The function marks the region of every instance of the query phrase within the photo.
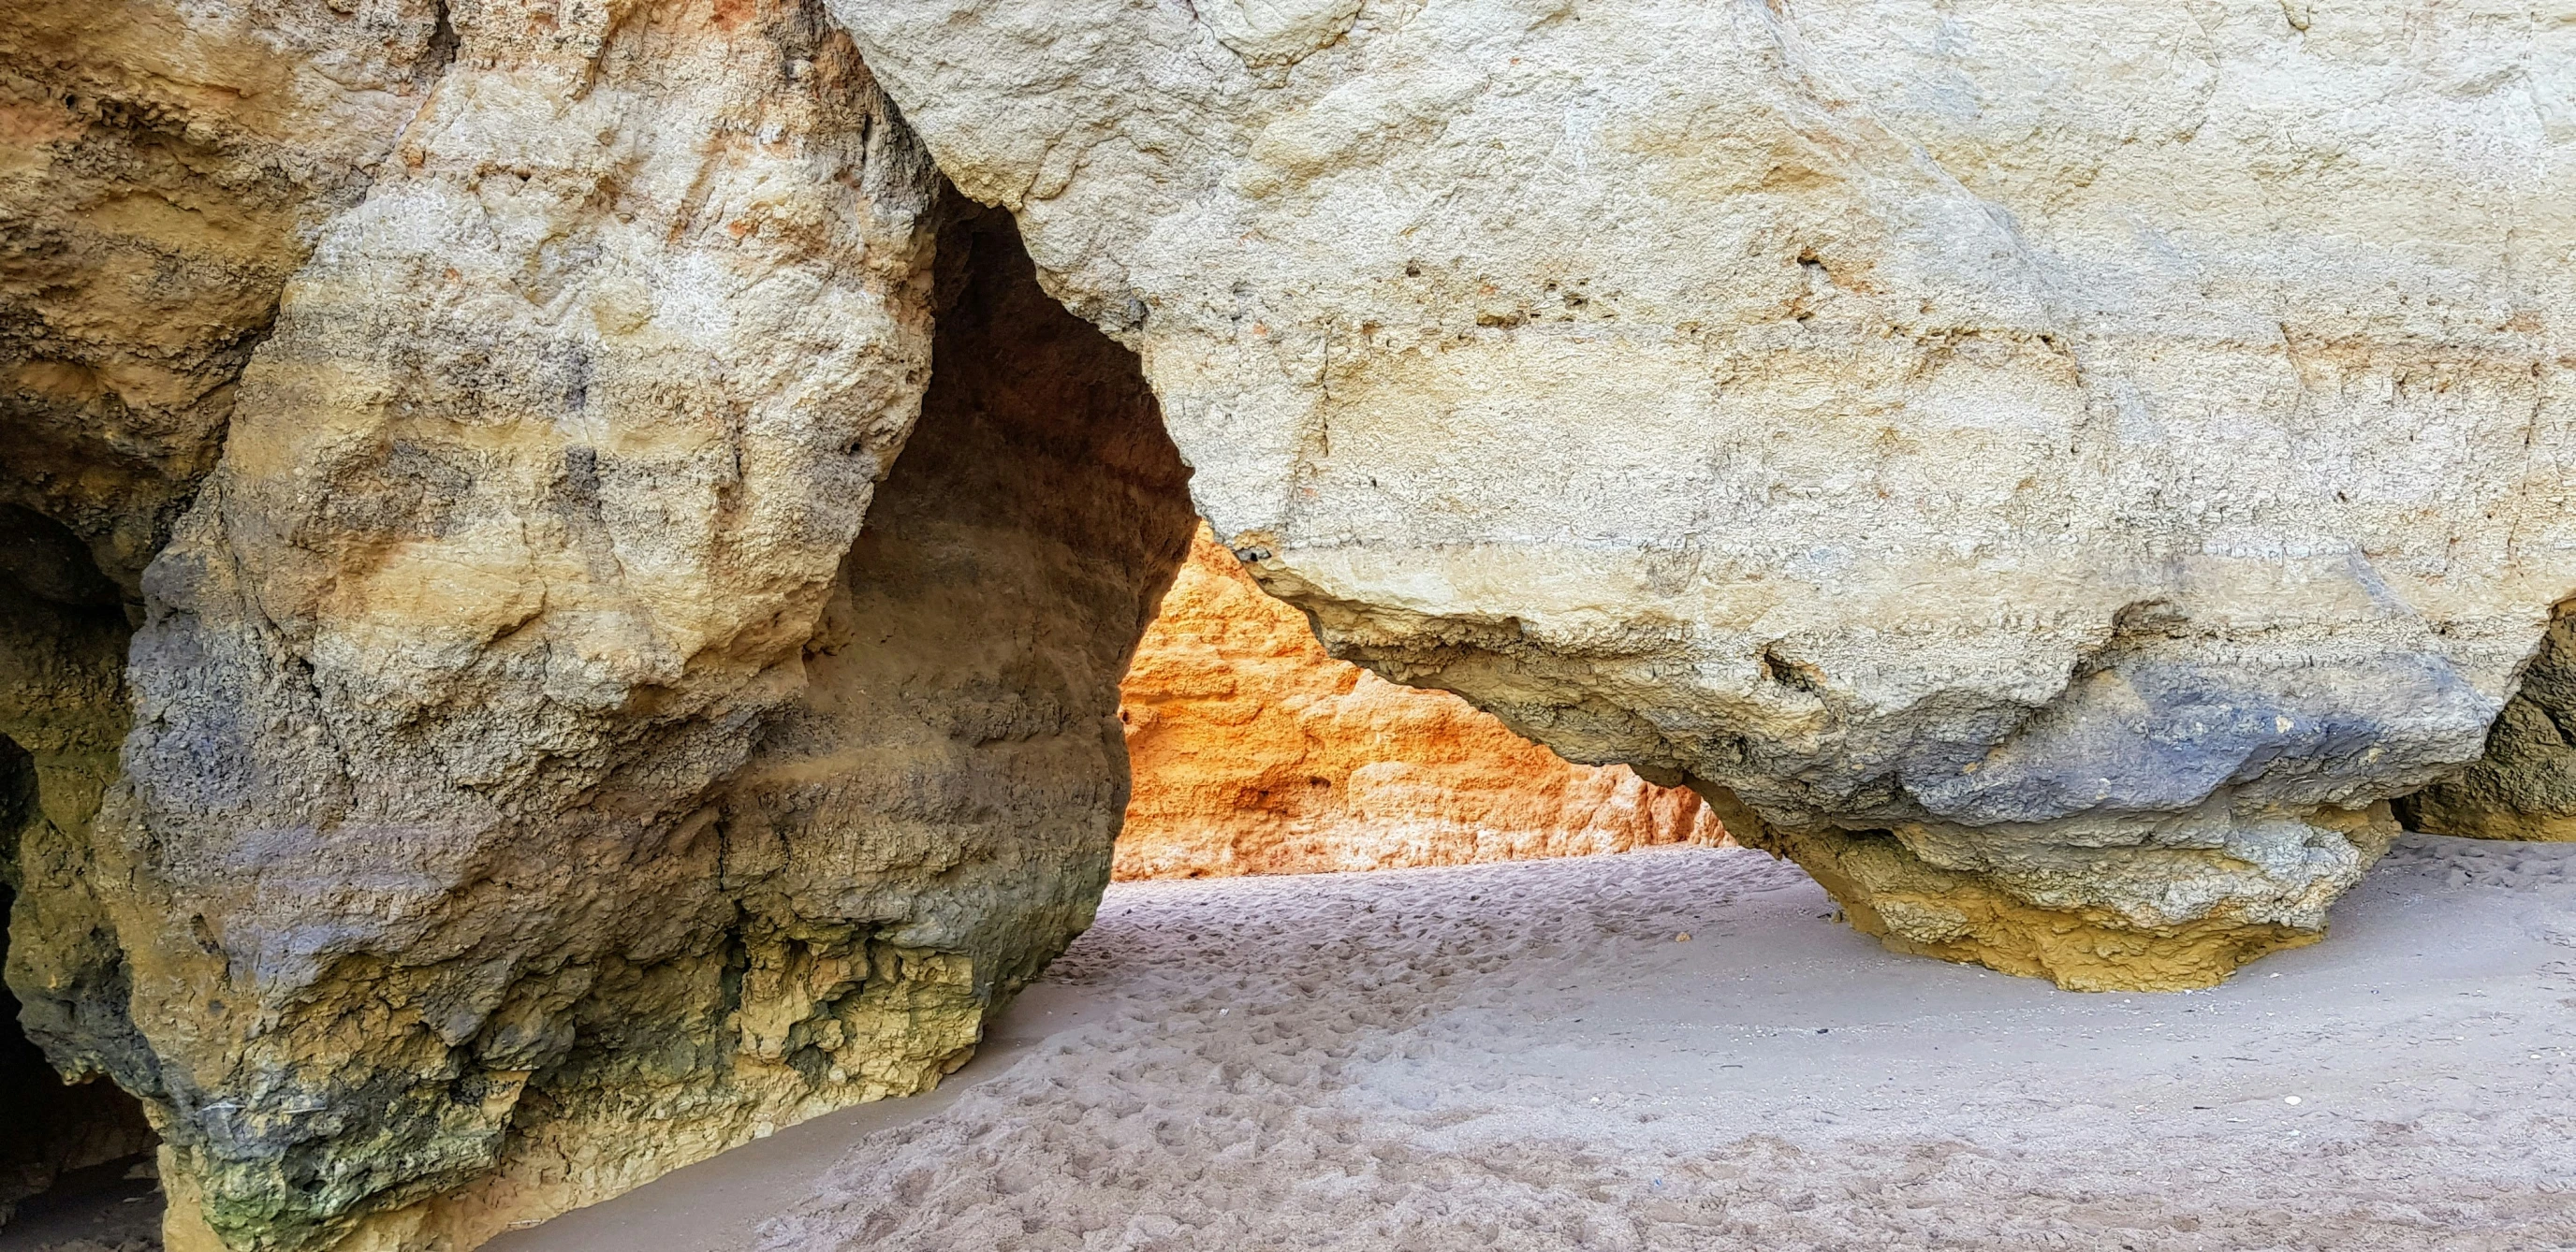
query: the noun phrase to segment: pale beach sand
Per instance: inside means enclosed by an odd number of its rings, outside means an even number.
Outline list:
[[[1750,850],[1689,849],[1455,869],[1117,885],[1090,933],[1005,1016],[987,1053],[935,1095],[828,1117],[492,1245],[496,1252],[965,1252],[969,1250],[1542,1249],[2576,1249],[2576,847],[2409,837],[2340,908],[2328,943],[2262,960],[2212,992],[2098,995],[1887,953],[1831,918],[1832,906],[1798,870]]]

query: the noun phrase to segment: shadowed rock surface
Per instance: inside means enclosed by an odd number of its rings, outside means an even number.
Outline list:
[[[99,1065],[74,1063],[58,1075],[29,1035],[58,1040],[113,1027],[124,1011],[116,938],[82,881],[91,822],[117,773],[116,746],[128,726],[120,674],[129,633],[117,586],[99,571],[86,544],[65,527],[32,511],[0,503],[0,965],[9,988],[0,988],[0,1145],[0,1225],[16,1202],[46,1190],[63,1174],[150,1150],[155,1140],[133,1098],[102,1077]],[[10,988],[26,988],[32,1001],[24,1006]]]
[[[2437,833],[2498,839],[2559,841],[2576,840],[2576,619],[2562,605],[2539,650],[2490,732],[2484,755],[2471,769],[2397,802],[2396,811],[2409,827]]]

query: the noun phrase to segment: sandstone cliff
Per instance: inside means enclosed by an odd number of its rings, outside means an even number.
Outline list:
[[[927,1086],[1089,915],[1128,796],[1116,682],[1198,514],[1333,650],[1394,682],[1453,691],[1566,757],[1696,789],[1737,838],[1796,857],[1892,946],[2101,989],[2204,986],[2260,952],[2308,941],[2394,831],[2390,800],[2437,829],[2557,835],[2569,810],[2566,627],[2550,624],[2576,588],[2569,310],[2576,295],[2576,25],[2546,6],[2424,11],[2358,1],[1712,4],[1689,0],[229,0],[21,0],[0,26],[0,837],[19,1021],[56,1071],[130,1092],[162,1141],[175,1249],[449,1251],[820,1109]],[[104,1099],[17,1177],[132,1143],[131,1110]]]
[[[1615,852],[1675,843],[1721,844],[1725,831],[1692,792],[1648,784],[1626,768],[1572,766],[1449,693],[1401,687],[1326,653],[1299,612],[1266,595],[1203,527],[1123,681],[1121,710],[1134,788],[1116,848],[1115,876],[1121,879],[1367,870]]]
[[[277,238],[218,231],[224,246],[275,245],[283,288],[231,290],[266,331],[202,417],[224,454],[143,580],[129,667],[116,538],[159,523],[89,524],[76,492],[41,474],[26,514],[74,541],[18,581],[61,584],[9,622],[8,738],[31,756],[41,818],[14,835],[11,970],[28,1033],[66,1074],[105,1073],[139,1097],[162,1139],[173,1248],[459,1248],[821,1110],[925,1088],[969,1054],[985,1017],[1085,924],[1106,875],[1126,783],[1114,685],[1193,524],[1181,467],[1132,359],[1037,290],[1011,228],[950,197],[844,39],[808,6],[653,2],[602,9],[490,3],[447,10],[435,88],[366,125],[262,90],[279,130],[363,134],[376,155]],[[18,376],[61,376],[58,323],[150,356],[148,311],[31,283]],[[321,9],[229,16],[254,30],[367,26]],[[21,252],[90,272],[110,248],[75,237]],[[22,392],[13,423],[80,427]],[[44,131],[29,146],[59,159],[88,139]],[[892,471],[915,426],[936,433]],[[75,29],[72,50],[115,51]]]

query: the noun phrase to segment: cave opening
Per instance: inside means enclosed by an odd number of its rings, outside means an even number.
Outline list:
[[[1045,293],[1010,213],[955,199],[939,238],[934,361],[920,419],[879,489],[842,577],[855,594],[827,620],[808,670],[817,692],[898,691],[948,739],[970,729],[978,742],[962,775],[1038,788],[1031,729],[1097,699],[1103,676],[1113,681],[1129,791],[1112,822],[1114,879],[1205,877],[1454,865],[1729,842],[1719,821],[1687,788],[1653,786],[1626,767],[1574,765],[1451,693],[1399,685],[1330,655],[1301,610],[1264,592],[1196,511],[1185,466],[1136,355]],[[790,746],[813,721],[788,718],[769,758],[810,776],[817,756]],[[1097,802],[1067,793],[1023,829],[1049,833]],[[1072,876],[1077,896],[1096,891],[1088,864]],[[841,646],[856,630],[880,644],[864,653]],[[1019,802],[993,795],[977,808],[1010,812]],[[1084,912],[1088,903],[1067,898],[1048,908]],[[1024,846],[1060,838],[1033,832]]]
[[[66,982],[87,953],[87,917],[69,934],[48,923],[52,915],[77,915],[87,822],[110,775],[124,719],[119,679],[128,624],[120,593],[66,526],[30,509],[0,505],[0,972],[0,1149],[0,1229],[42,1222],[55,1210],[150,1193],[148,1155],[155,1141],[137,1100],[100,1075],[67,1083],[28,1030],[60,1006],[22,1004],[19,990]]]
[[[138,1101],[102,1076],[66,1083],[23,1029],[19,999],[0,981],[0,1128],[8,1128],[0,1137],[0,1230],[51,1243],[46,1234],[76,1231],[92,1238],[113,1228],[146,1235],[156,1225],[160,1205],[149,1202],[157,1190],[150,1159],[153,1137]],[[12,741],[0,737],[0,773],[14,773],[24,768],[26,753]],[[13,914],[18,897],[8,884],[0,882],[0,919]],[[8,959],[8,930],[0,926],[0,964]]]

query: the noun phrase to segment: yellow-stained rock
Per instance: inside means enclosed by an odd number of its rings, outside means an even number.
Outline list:
[[[1905,831],[1765,830],[1748,834],[1744,841],[1798,862],[1837,900],[1852,926],[1879,939],[1889,950],[1987,966],[2010,974],[2049,978],[2063,989],[2087,991],[2172,991],[2215,986],[2244,963],[2272,951],[2307,945],[2324,937],[2323,911],[2341,888],[2323,885],[2311,892],[2305,913],[2284,909],[2259,917],[2234,900],[2168,917],[2139,916],[2090,902],[2076,873],[2052,884],[2041,874],[1991,872],[1991,867],[1946,867],[1922,856]],[[2385,802],[2359,812],[2329,810],[2309,820],[2330,826],[2367,860],[2376,860],[2399,830]],[[2250,869],[2220,849],[2174,849],[2131,871],[2182,878],[2195,864],[2199,877],[2222,880]],[[2087,865],[2078,873],[2099,873],[2099,865]]]
[[[220,449],[243,365],[274,319],[281,288],[308,256],[320,224],[358,199],[456,49],[438,0],[255,0],[249,3],[182,4],[151,0],[13,0],[0,24],[0,437],[0,503],[27,506],[63,523],[92,548],[101,569],[128,593]]]

